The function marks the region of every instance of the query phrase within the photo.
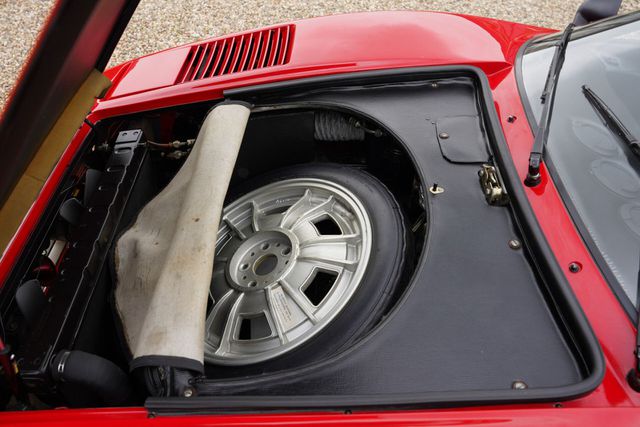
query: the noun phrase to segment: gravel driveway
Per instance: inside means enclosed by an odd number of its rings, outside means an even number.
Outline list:
[[[112,58],[112,65],[155,51],[215,35],[220,35],[302,18],[349,12],[380,10],[436,10],[479,15],[560,29],[571,20],[581,0],[479,0],[475,1],[445,0],[420,1],[400,0],[322,0],[314,1],[252,0],[237,1],[225,0],[142,0]],[[0,106],[4,105],[7,95],[28,52],[54,1],[50,0],[0,0],[0,33],[5,35],[0,39],[0,56],[3,71],[0,77]],[[640,0],[623,0],[622,12],[640,9]]]

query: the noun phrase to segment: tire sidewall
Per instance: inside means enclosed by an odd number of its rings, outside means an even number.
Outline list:
[[[320,164],[299,165],[282,169],[251,179],[232,189],[228,194],[225,206],[243,195],[272,183],[295,178],[317,178],[333,182],[346,188],[355,195],[363,206],[370,219],[372,234],[370,255],[365,272],[358,287],[346,305],[334,319],[319,332],[305,343],[285,354],[264,362],[242,366],[212,366],[213,374],[226,377],[279,371],[285,369],[293,369],[332,356],[345,350],[367,334],[382,318],[387,311],[398,288],[401,284],[408,263],[408,232],[401,209],[389,191],[378,179],[359,169],[342,165]]]

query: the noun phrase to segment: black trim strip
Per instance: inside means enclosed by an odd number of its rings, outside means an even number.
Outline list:
[[[339,410],[359,408],[395,408],[476,405],[567,400],[582,396],[594,390],[602,381],[604,374],[604,360],[597,340],[546,240],[529,203],[507,147],[495,109],[487,77],[479,68],[468,66],[449,66],[442,67],[406,68],[335,75],[242,88],[225,91],[224,96],[249,100],[278,95],[312,91],[333,86],[381,83],[404,82],[412,80],[462,76],[471,77],[477,81],[487,131],[503,181],[510,196],[513,210],[541,276],[554,285],[548,289],[554,301],[566,311],[560,314],[565,327],[572,334],[571,338],[576,346],[581,349],[586,371],[586,378],[578,383],[560,387],[519,390],[456,392],[432,392],[416,394],[338,396],[221,396],[182,398],[149,398],[144,405],[151,413],[171,414],[182,414],[228,412],[252,412],[270,410],[305,410],[318,409]]]
[[[130,362],[130,371],[143,367],[148,367],[169,366],[176,368],[184,369],[200,373],[204,373],[204,366],[202,362],[190,358],[175,356],[153,355],[147,355],[145,356],[137,357]]]
[[[531,45],[535,43],[536,39],[530,39],[521,46],[518,51],[516,57],[514,70],[515,72],[515,77],[518,91],[526,116],[528,122],[532,132],[532,136],[534,136],[538,129],[538,125],[530,103],[527,97],[522,76],[522,59],[524,54]]]

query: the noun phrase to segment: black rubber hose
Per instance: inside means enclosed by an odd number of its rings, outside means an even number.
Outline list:
[[[51,368],[52,377],[56,382],[65,384],[65,389],[72,389],[79,394],[86,396],[91,395],[96,400],[95,404],[101,406],[115,406],[125,404],[132,397],[132,389],[128,375],[112,362],[96,355],[77,350],[71,351],[66,350],[61,352],[54,358]]]

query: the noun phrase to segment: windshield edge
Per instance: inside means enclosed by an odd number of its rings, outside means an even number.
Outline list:
[[[577,210],[570,198],[568,192],[557,171],[550,156],[546,154],[544,162],[550,177],[558,192],[565,208],[576,229],[598,269],[631,321],[635,323],[640,309],[635,306],[611,271],[588,231]],[[538,132],[538,126],[525,87],[523,77],[523,56],[528,52],[552,46],[550,41],[555,41],[561,33],[556,33],[535,37],[528,40],[520,47],[516,56],[515,67],[515,77],[519,96],[525,112],[526,118],[533,136]],[[640,19],[640,11],[638,11],[600,21],[578,30],[572,35],[571,40],[584,37],[594,33],[604,31],[613,27]],[[538,49],[530,50],[534,45],[544,45]]]

